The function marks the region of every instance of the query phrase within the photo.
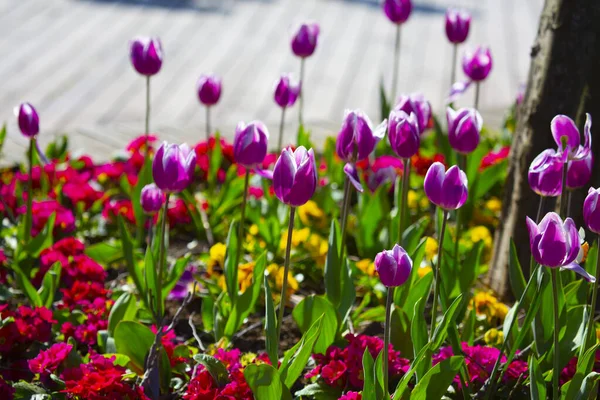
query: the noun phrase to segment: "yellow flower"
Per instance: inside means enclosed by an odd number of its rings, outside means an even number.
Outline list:
[[[493,197],[486,201],[485,207],[493,213],[495,214],[498,213],[502,210],[502,202],[497,197]]]
[[[494,319],[498,319],[500,323],[504,320],[508,311],[508,307],[504,304],[498,301],[498,299],[490,292],[485,292],[481,291],[481,292],[476,293],[473,300],[475,305],[475,308],[477,315],[482,315],[486,316],[489,322],[493,321]]]
[[[281,291],[283,285],[283,281],[285,270],[284,266],[279,266],[278,264],[272,263],[267,268],[268,274],[271,279],[271,281],[275,283],[275,287],[279,290],[276,295],[277,297]],[[298,290],[299,286],[298,282],[292,274],[291,271],[288,271],[288,281],[287,292],[286,294],[288,298],[294,293]]]
[[[207,273],[211,276],[214,272],[215,267],[223,269],[226,251],[226,245],[222,243],[217,243],[211,247],[209,251],[209,259],[207,263]]]
[[[484,245],[486,249],[490,249],[492,245],[492,237],[491,233],[487,227],[483,226],[477,226],[470,229],[466,232],[466,237],[474,244],[480,242],[478,241],[483,241]]]
[[[414,209],[418,208],[418,196],[416,192],[412,190],[409,190],[407,196],[407,201],[409,208]]]
[[[431,261],[437,255],[438,249],[438,244],[437,240],[432,237],[428,237],[426,238],[425,247],[425,256],[426,260]]]
[[[240,265],[238,269],[238,278],[239,290],[244,293],[248,287],[252,284],[253,272],[254,267],[255,263],[250,261],[249,263],[245,263]],[[218,282],[219,286],[224,290],[226,290],[226,284],[225,275],[220,275]]]
[[[428,274],[432,272],[432,268],[428,266],[424,266],[422,267],[418,267],[417,271],[419,278],[421,278]]]
[[[310,235],[310,228],[304,228],[298,230],[294,229],[292,235],[292,246],[297,247],[301,244],[307,241]],[[287,232],[282,234],[280,242],[280,249],[285,251],[287,243]]]
[[[319,267],[323,267],[325,263],[328,250],[328,242],[324,238],[314,232],[304,244],[306,249]]]
[[[318,207],[317,203],[310,199],[307,203],[297,208],[297,211],[300,219],[305,226],[313,226],[319,228],[324,228],[326,224],[326,216],[323,210]]]
[[[492,328],[487,331],[484,335],[484,340],[487,345],[495,346],[500,345],[504,342],[503,332],[498,330],[494,328]]]
[[[363,259],[361,260],[356,262],[356,267],[364,273],[369,276],[375,276],[375,269],[373,261],[369,259]]]

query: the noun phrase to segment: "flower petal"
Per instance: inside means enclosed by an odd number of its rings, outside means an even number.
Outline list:
[[[564,269],[570,270],[578,274],[584,279],[589,282],[593,283],[597,282],[596,281],[595,277],[591,275],[583,268],[578,264],[574,263],[570,263],[562,267]]]

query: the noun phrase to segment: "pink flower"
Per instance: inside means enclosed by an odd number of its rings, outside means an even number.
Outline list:
[[[64,343],[56,343],[49,348],[48,350],[42,351],[34,358],[28,361],[29,368],[32,372],[41,374],[52,373],[66,360],[69,354],[72,349],[72,345]]]

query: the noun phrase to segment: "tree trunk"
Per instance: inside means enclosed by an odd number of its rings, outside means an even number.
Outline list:
[[[491,288],[504,298],[511,293],[507,267],[509,258],[510,240],[514,239],[519,259],[523,268],[528,271],[530,253],[528,233],[525,222],[526,215],[535,218],[540,198],[528,186],[527,174],[530,163],[544,148],[557,148],[550,131],[550,122],[556,114],[565,114],[573,118],[578,116],[586,89],[595,103],[600,105],[600,89],[597,80],[592,75],[600,70],[596,64],[600,42],[600,0],[546,0],[540,19],[537,36],[531,51],[531,62],[527,86],[523,103],[519,107],[517,118],[517,127],[510,154],[508,175],[505,187],[501,224],[497,231],[491,266],[487,279]],[[546,203],[545,212],[555,205]],[[600,106],[597,113],[600,118]]]

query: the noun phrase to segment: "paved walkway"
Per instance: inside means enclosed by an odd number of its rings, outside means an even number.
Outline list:
[[[152,108],[151,129],[167,140],[196,142],[204,137],[204,114],[195,97],[195,81],[201,72],[213,71],[223,76],[224,88],[222,100],[214,110],[213,122],[226,135],[231,136],[236,123],[241,120],[262,119],[275,137],[281,113],[272,98],[273,83],[281,72],[298,72],[299,64],[289,48],[289,37],[295,23],[315,19],[321,26],[322,35],[316,53],[307,63],[305,118],[317,139],[337,132],[345,108],[362,108],[376,121],[379,117],[378,83],[383,77],[389,86],[394,30],[375,0],[120,0],[0,0],[0,120],[8,123],[9,132],[2,163],[22,159],[26,142],[19,134],[12,111],[19,102],[27,100],[36,106],[40,114],[44,143],[55,134],[68,132],[73,149],[81,149],[99,159],[106,159],[144,129],[144,81],[129,65],[128,40],[138,34],[160,36],[165,53],[163,69],[152,81]],[[444,34],[444,11],[450,5],[459,5],[472,11],[474,18],[468,44],[489,44],[494,56],[494,70],[482,89],[481,108],[485,120],[497,124],[506,108],[514,99],[519,84],[526,79],[531,45],[535,36],[542,0],[414,0],[414,13],[403,28],[399,86],[404,92],[422,91],[439,113],[448,89],[451,51]],[[288,132],[296,128],[297,110],[289,111]],[[468,93],[464,100],[470,103],[473,93]]]

